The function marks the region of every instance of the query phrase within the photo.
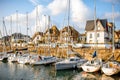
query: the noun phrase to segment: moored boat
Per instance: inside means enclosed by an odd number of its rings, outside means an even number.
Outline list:
[[[102,60],[100,59],[95,59],[97,60],[92,60],[87,62],[80,67],[84,70],[82,71],[89,72],[95,72],[100,70],[102,64]]]
[[[120,64],[119,63],[114,61],[115,62],[112,61],[110,62],[106,62],[108,63],[103,64],[102,68],[101,68],[104,74],[107,75],[111,76],[112,75],[116,74],[120,72]]]

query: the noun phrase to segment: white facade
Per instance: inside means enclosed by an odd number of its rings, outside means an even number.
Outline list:
[[[36,35],[36,36],[33,41],[36,45],[39,41],[43,40],[42,39],[42,36],[40,35]]]
[[[90,31],[88,32],[87,33],[87,43],[96,43],[94,42],[101,43],[107,43],[107,40],[104,38],[108,37],[108,33],[107,33],[103,31],[99,32],[94,32]],[[95,36],[96,36],[96,37],[95,38]]]
[[[89,44],[96,43],[101,44],[105,44],[110,42],[112,38],[112,31],[111,26],[110,28],[107,24],[107,20],[103,19],[104,20],[100,20],[98,19],[96,23],[96,31],[95,28],[93,20],[87,22],[86,31],[86,43],[91,43]]]

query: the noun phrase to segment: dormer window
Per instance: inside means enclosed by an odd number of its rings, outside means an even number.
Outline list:
[[[100,30],[100,27],[98,27],[98,30]]]

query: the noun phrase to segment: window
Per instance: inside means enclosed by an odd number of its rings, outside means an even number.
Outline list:
[[[92,34],[90,34],[90,38],[92,38]]]
[[[97,33],[97,37],[100,37],[100,35],[101,34]]]
[[[39,36],[36,38],[39,39]]]
[[[100,30],[100,27],[98,27],[98,30]]]

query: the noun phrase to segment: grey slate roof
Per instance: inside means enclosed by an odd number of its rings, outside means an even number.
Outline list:
[[[86,23],[85,31],[86,29],[86,31],[90,31],[94,30],[95,26],[94,25],[94,20],[88,20]],[[107,19],[97,19],[97,22],[100,21],[104,29],[105,28],[108,26],[106,26],[107,24]],[[96,24],[97,24],[97,23],[96,22]]]

